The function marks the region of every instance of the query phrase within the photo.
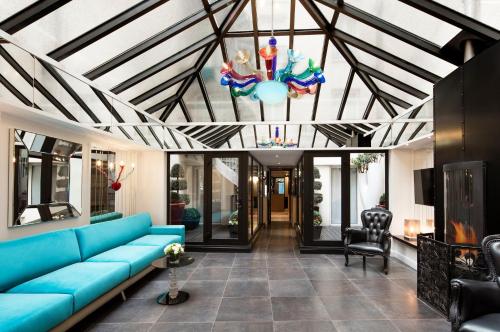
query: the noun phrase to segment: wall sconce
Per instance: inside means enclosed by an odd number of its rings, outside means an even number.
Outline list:
[[[418,219],[405,219],[404,222],[404,238],[407,240],[415,240],[420,232],[420,220]]]
[[[122,182],[126,180],[135,170],[135,165],[133,162],[131,165],[131,170],[125,173],[126,164],[123,160],[119,164],[118,175],[116,176],[115,168],[113,163],[111,161],[108,165],[109,173],[102,171],[102,161],[97,159],[96,163],[96,167],[111,183],[109,187],[115,191],[117,191],[121,189]]]

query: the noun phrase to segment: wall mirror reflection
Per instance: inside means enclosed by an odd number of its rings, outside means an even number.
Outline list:
[[[52,221],[61,221],[80,216],[82,203],[82,148],[81,144],[18,129],[11,129],[10,133],[11,141],[11,167],[9,167],[9,174],[11,209],[8,227],[14,227]]]
[[[116,153],[111,151],[93,148],[91,152],[91,218],[96,216],[108,214],[115,211],[115,192],[110,185],[110,180],[114,175],[116,163]]]

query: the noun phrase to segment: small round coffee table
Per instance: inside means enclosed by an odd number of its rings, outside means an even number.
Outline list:
[[[175,305],[186,302],[189,298],[189,293],[182,291],[178,289],[176,273],[176,268],[177,268],[189,265],[193,263],[195,259],[189,256],[183,255],[178,263],[174,264],[169,261],[167,256],[161,258],[153,261],[152,265],[157,268],[164,269],[171,268],[169,284],[169,288],[168,292],[160,294],[157,298],[157,303],[164,305]]]

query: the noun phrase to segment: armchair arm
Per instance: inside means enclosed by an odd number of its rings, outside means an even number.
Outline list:
[[[388,231],[384,231],[382,234],[382,239],[383,249],[385,254],[388,255],[390,254],[392,234]]]
[[[449,314],[449,318],[452,324],[452,330],[457,331],[464,322],[487,314],[500,312],[500,288],[495,282],[489,281],[481,281],[462,279],[453,279],[451,282],[451,302]]]
[[[153,235],[177,235],[181,237],[181,243],[184,244],[185,242],[185,226],[183,225],[152,225],[150,229],[150,234]]]
[[[346,228],[345,231],[346,236],[345,237],[344,243],[346,246],[352,243],[361,242],[363,242],[367,240],[367,231],[366,229]]]

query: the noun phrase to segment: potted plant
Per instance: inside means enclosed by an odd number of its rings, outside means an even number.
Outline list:
[[[185,208],[183,212],[184,212],[183,216],[182,221],[185,226],[186,230],[191,230],[196,229],[199,225],[201,217],[201,215],[199,211],[195,208]]]
[[[369,165],[371,163],[378,162],[379,158],[383,155],[379,153],[364,153],[360,154],[351,160],[352,164],[356,167],[359,173],[364,173],[368,171]]]
[[[321,192],[320,192],[322,188],[322,182],[319,180],[321,176],[319,169],[315,166],[313,169],[313,176],[315,180],[313,183],[313,191],[314,189],[313,198],[313,209],[314,211],[319,213],[319,205],[323,200],[323,196]]]
[[[229,219],[228,225],[228,229],[230,238],[237,238],[238,236],[238,210],[237,210],[233,212],[232,212]]]
[[[313,211],[313,239],[319,239],[321,235],[322,228],[321,224],[322,222],[322,218],[319,212],[320,211]]]
[[[380,197],[379,199],[379,203],[378,207],[385,208],[387,207],[387,198],[386,193],[383,193]]]
[[[187,183],[184,178],[185,174],[182,165],[178,164],[174,164],[171,169],[170,174],[171,179],[170,182],[170,191],[171,189],[170,198],[171,220],[171,224],[181,224],[183,219],[184,209],[185,205],[189,203],[189,196],[186,194],[180,194],[180,191],[187,189]],[[188,202],[186,204],[186,197]]]
[[[183,255],[184,251],[184,249],[180,243],[173,243],[168,245],[167,245],[164,250],[165,255],[168,257],[170,263],[173,264],[178,264],[182,255]]]

